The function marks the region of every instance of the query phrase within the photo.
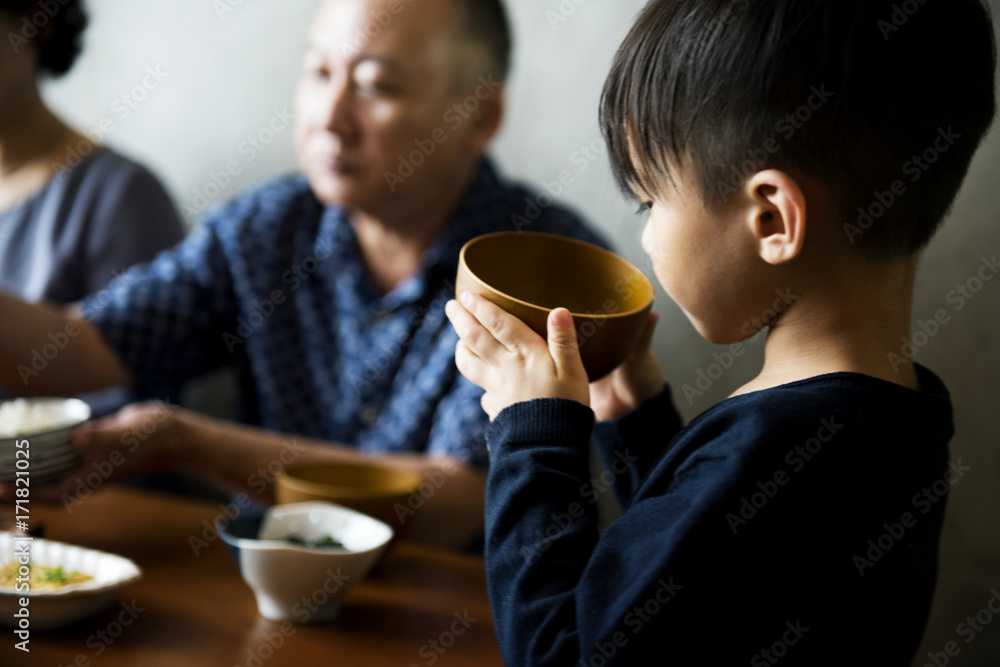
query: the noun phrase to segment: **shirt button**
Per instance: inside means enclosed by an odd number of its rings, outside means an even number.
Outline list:
[[[366,405],[361,408],[359,415],[361,420],[364,425],[369,426],[373,424],[378,419],[380,412],[376,406],[372,405]]]

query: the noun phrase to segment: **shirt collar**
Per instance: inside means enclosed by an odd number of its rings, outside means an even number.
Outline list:
[[[451,223],[423,255],[421,274],[436,269],[443,269],[453,274],[457,268],[458,260],[461,249],[467,241],[476,236],[497,229],[497,215],[503,215],[506,210],[504,200],[506,192],[493,164],[489,158],[483,157],[470,186]]]
[[[460,252],[465,243],[476,236],[497,229],[497,215],[502,216],[506,210],[504,205],[505,191],[492,161],[485,156],[477,167],[475,175],[451,222],[424,253],[419,270],[394,288],[390,293],[381,297],[364,271],[355,234],[344,209],[336,205],[328,206],[324,212],[318,242],[332,249],[332,255],[341,267],[350,267],[350,272],[359,282],[358,288],[363,290],[385,310],[392,310],[417,301],[428,294],[453,285]]]

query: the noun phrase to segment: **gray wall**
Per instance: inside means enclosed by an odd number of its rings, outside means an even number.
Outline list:
[[[81,130],[113,127],[106,142],[145,162],[161,176],[180,205],[198,207],[214,172],[236,159],[243,172],[212,197],[219,203],[263,177],[295,169],[290,130],[279,133],[260,155],[241,154],[241,143],[267,125],[275,111],[289,107],[304,33],[317,0],[282,2],[245,0],[221,18],[208,0],[89,0],[93,19],[85,53],[72,75],[48,88],[46,97]],[[1000,255],[1000,132],[994,132],[981,150],[950,220],[925,256],[915,301],[914,318],[927,320],[943,307],[952,318],[916,357],[941,375],[954,394],[957,428],[952,454],[972,470],[953,488],[942,548],[942,569],[936,602],[922,656],[956,640],[962,652],[950,663],[964,667],[995,665],[1000,661],[1000,618],[966,644],[956,626],[986,606],[994,587],[1000,587],[1000,483],[1000,410],[996,378],[1000,375],[1000,279],[988,283],[960,310],[948,300],[949,292],[975,275],[984,256]],[[639,0],[509,0],[519,42],[507,123],[494,151],[506,173],[539,186],[569,169],[575,178],[562,197],[608,233],[628,258],[641,263],[640,222],[615,191],[603,151],[594,161],[578,151],[599,137],[596,114],[598,96],[610,58],[643,2]],[[673,385],[695,384],[701,371],[710,372],[717,349],[700,339],[678,309],[660,292],[656,308],[663,315],[655,349]],[[678,393],[678,405],[687,419],[701,412],[756,374],[762,345],[758,345],[691,402]],[[168,75],[124,116],[123,107],[114,101],[142,83],[147,67],[159,68]],[[553,23],[560,6],[575,10]]]

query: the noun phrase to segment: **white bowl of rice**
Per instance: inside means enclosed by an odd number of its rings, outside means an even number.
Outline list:
[[[15,482],[19,477],[29,479],[31,483],[42,483],[56,479],[80,464],[80,458],[71,445],[73,430],[91,418],[91,409],[84,401],[73,398],[21,398],[0,403],[0,482]]]

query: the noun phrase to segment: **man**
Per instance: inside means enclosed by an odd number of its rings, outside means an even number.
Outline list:
[[[486,458],[480,390],[459,376],[453,365],[457,338],[444,316],[462,244],[481,233],[522,227],[600,241],[565,210],[536,206],[532,193],[502,184],[483,153],[500,125],[510,40],[505,16],[498,0],[327,0],[314,18],[296,97],[296,146],[303,176],[266,183],[213,214],[178,247],[130,273],[115,292],[91,296],[66,313],[29,305],[0,294],[0,316],[16,324],[0,331],[0,383],[35,394],[67,393],[126,383],[145,396],[170,395],[183,380],[234,363],[241,377],[240,418],[251,426],[231,424],[160,405],[131,406],[112,417],[80,428],[74,442],[88,461],[107,461],[116,450],[125,456],[112,477],[166,469],[183,469],[263,502],[271,500],[270,484],[262,489],[260,471],[289,463],[377,460],[424,474],[435,490],[418,499],[416,514],[400,513],[413,537],[452,548],[467,544],[481,532]],[[68,327],[75,332],[69,344],[41,370],[28,374],[34,350]],[[54,501],[71,492],[85,467],[45,493]]]

